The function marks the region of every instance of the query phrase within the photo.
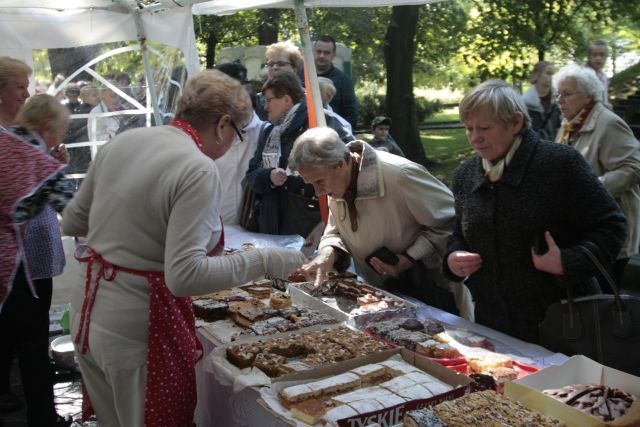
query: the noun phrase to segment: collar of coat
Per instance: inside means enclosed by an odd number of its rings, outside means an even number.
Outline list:
[[[603,112],[606,108],[604,106],[601,102],[596,102],[590,113],[587,117],[583,125],[578,132],[578,134],[590,132],[593,132],[597,123],[599,117]]]
[[[356,200],[363,199],[370,199],[384,196],[384,184],[380,165],[379,164],[377,151],[368,144],[360,140],[356,140],[346,144],[350,152],[361,154],[361,161],[358,176]]]
[[[514,187],[519,186],[524,177],[532,156],[535,151],[537,146],[541,142],[534,131],[528,129],[522,137],[522,143],[514,155],[509,165],[505,170],[499,181],[492,183],[485,174],[480,156],[473,158],[473,167],[477,173],[477,178],[473,187],[473,192],[484,186],[493,184],[508,185]]]

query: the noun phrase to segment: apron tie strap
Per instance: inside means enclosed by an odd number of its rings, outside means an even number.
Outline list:
[[[89,337],[89,326],[91,314],[101,278],[111,282],[115,279],[117,269],[114,265],[103,259],[101,255],[88,246],[82,246],[77,248],[74,257],[80,262],[86,262],[87,264],[85,287],[85,295],[81,311],[80,323],[74,341],[79,346],[81,346],[81,354],[86,354],[89,347],[88,335]],[[93,266],[98,263],[98,270],[95,282],[95,286],[91,289]],[[88,255],[80,256],[81,250],[88,252]],[[86,297],[90,294],[89,298]]]

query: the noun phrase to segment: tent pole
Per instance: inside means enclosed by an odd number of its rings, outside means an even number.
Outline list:
[[[317,74],[312,47],[309,34],[309,29],[307,16],[304,4],[304,0],[294,0],[294,10],[298,29],[300,33],[301,42],[306,69],[308,72],[308,79],[309,83],[307,89],[310,90],[313,102],[313,109],[315,112],[317,126],[326,126],[326,121],[317,78]]]
[[[163,124],[163,119],[159,108],[157,95],[154,78],[153,77],[153,71],[150,64],[145,33],[141,16],[141,10],[136,8],[133,15],[138,35],[138,39],[142,56],[147,82],[155,119],[155,125],[159,126]]]

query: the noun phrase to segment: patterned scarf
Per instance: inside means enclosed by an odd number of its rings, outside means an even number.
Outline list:
[[[562,125],[563,131],[557,139],[556,143],[572,145],[574,143],[578,133],[581,128],[595,105],[595,102],[589,102],[570,122],[563,118]]]
[[[495,163],[486,159],[482,158],[482,166],[485,171],[485,175],[488,176],[491,182],[495,182],[500,179],[506,167],[509,164],[520,145],[522,141],[522,137],[518,136],[507,153],[505,157],[496,162]]]
[[[266,168],[278,168],[279,166],[281,154],[281,136],[287,129],[295,116],[297,110],[300,106],[300,103],[294,105],[291,109],[278,120],[273,123],[273,128],[267,140],[263,151],[262,160],[262,166]]]
[[[347,205],[352,231],[356,232],[358,228],[357,217],[357,211],[355,201],[357,194],[357,184],[362,156],[356,153],[351,153],[351,162],[352,164],[350,182],[347,190],[344,196],[345,201]]]

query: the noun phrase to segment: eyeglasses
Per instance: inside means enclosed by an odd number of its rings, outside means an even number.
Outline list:
[[[569,98],[570,97],[579,93],[580,92],[561,92],[556,95],[556,100],[560,101],[560,100]]]
[[[288,65],[293,65],[289,62],[283,61],[270,61],[265,65],[270,68],[276,67],[280,68],[284,67]]]
[[[241,143],[242,142],[244,141],[244,139],[242,135],[244,132],[244,130],[242,130],[238,129],[238,128],[234,121],[232,119],[231,124],[238,137]]]
[[[275,99],[279,99],[282,97],[274,97],[276,96],[269,98],[265,98],[265,105],[269,104]]]

